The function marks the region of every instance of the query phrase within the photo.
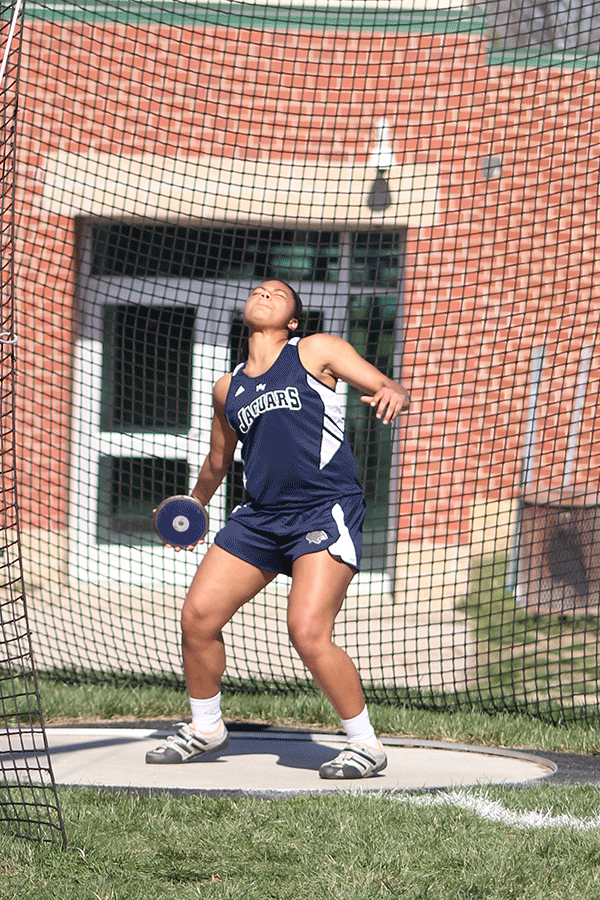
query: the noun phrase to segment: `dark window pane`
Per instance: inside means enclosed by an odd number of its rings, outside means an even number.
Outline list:
[[[248,499],[244,485],[244,478],[243,465],[241,461],[234,461],[226,479],[226,515],[229,515],[234,508],[243,503]]]
[[[389,482],[392,463],[392,432],[389,426],[385,427],[376,419],[375,412],[360,400],[359,392],[349,392],[347,407],[347,432],[353,449],[367,504],[367,512],[364,529],[364,554],[365,566],[373,570],[384,570],[386,566],[388,533],[389,499]],[[351,297],[349,315],[349,339],[359,354],[389,376],[393,377],[395,324],[399,296],[362,296]]]
[[[144,431],[174,433],[188,430],[190,426],[194,327],[196,311],[179,306],[152,307],[132,304],[104,307],[104,346],[101,427],[103,431],[120,432]]]
[[[352,236],[351,285],[368,286],[395,288],[398,286],[400,273],[400,236],[396,233],[373,232],[375,233],[359,233]]]
[[[337,282],[339,273],[339,239],[337,233],[257,228],[202,229],[171,225],[138,225],[116,222],[92,226],[91,274],[95,276],[148,278],[163,277],[198,279],[249,280],[280,278],[287,281]]]
[[[361,295],[349,297],[349,339],[359,354],[389,377],[393,377],[393,365],[395,342],[395,328],[398,304],[398,294],[384,296],[378,295]]]
[[[187,494],[189,490],[189,466],[187,460],[134,457],[122,457],[100,456],[99,469],[98,543],[161,543],[154,531],[151,511],[164,499],[175,494]]]

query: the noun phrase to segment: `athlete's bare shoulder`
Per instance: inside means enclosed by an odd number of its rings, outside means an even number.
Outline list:
[[[301,362],[305,369],[324,383],[331,387],[335,387],[335,379],[331,374],[329,370],[330,361],[335,358],[336,351],[340,344],[346,345],[346,341],[324,333],[317,333],[303,338],[298,342],[298,350]]]
[[[326,333],[320,332],[306,336],[300,339],[299,345],[311,350],[318,351],[328,350],[338,342],[346,343],[342,339]]]
[[[350,346],[347,341],[339,337],[325,333],[319,332],[300,339],[299,348],[302,348],[302,352],[322,362],[334,358],[337,352],[343,351]]]
[[[232,373],[227,373],[219,378],[215,384],[213,390],[213,398],[214,404],[224,408],[227,395],[231,383]]]

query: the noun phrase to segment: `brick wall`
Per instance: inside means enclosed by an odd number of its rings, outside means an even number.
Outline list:
[[[519,478],[530,349],[544,343],[547,351],[539,402],[541,462],[535,479],[560,487],[581,343],[596,343],[599,307],[596,284],[599,126],[595,70],[505,69],[487,65],[484,41],[477,35],[276,32],[138,25],[29,22],[25,27],[19,170],[18,295],[21,332],[19,417],[23,450],[21,503],[25,525],[62,528],[66,513],[76,228],[71,220],[39,215],[45,155],[54,152],[214,156],[367,162],[375,120],[389,119],[397,162],[439,167],[438,219],[434,227],[410,226],[407,238],[404,380],[413,395],[412,411],[402,430],[401,540],[467,542],[474,497],[513,497]],[[598,484],[600,450],[594,410],[599,360],[593,359],[576,481]],[[502,177],[485,181],[481,173],[482,156],[502,155]]]

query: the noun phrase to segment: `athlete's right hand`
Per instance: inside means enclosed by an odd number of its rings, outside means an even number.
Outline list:
[[[193,544],[189,545],[185,547],[181,546],[173,545],[169,543],[165,542],[163,546],[173,549],[177,552],[183,549],[187,549],[188,551],[192,551],[200,544],[205,543],[205,537]],[[156,507],[153,511],[153,514],[156,514]]]
[[[204,539],[200,539],[199,541],[194,544],[185,547],[172,545],[167,543],[165,546],[173,548],[177,553],[181,550],[185,549],[189,551],[193,551],[199,544],[203,544],[205,541]]]

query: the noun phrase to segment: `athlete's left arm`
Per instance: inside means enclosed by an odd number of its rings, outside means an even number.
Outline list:
[[[303,339],[302,355],[304,364],[310,363],[309,368],[315,367],[322,376],[340,379],[361,391],[361,400],[377,409],[376,416],[386,424],[394,421],[401,411],[408,408],[410,400],[407,390],[400,384],[390,379],[362,357],[347,341],[331,335],[318,334]]]

